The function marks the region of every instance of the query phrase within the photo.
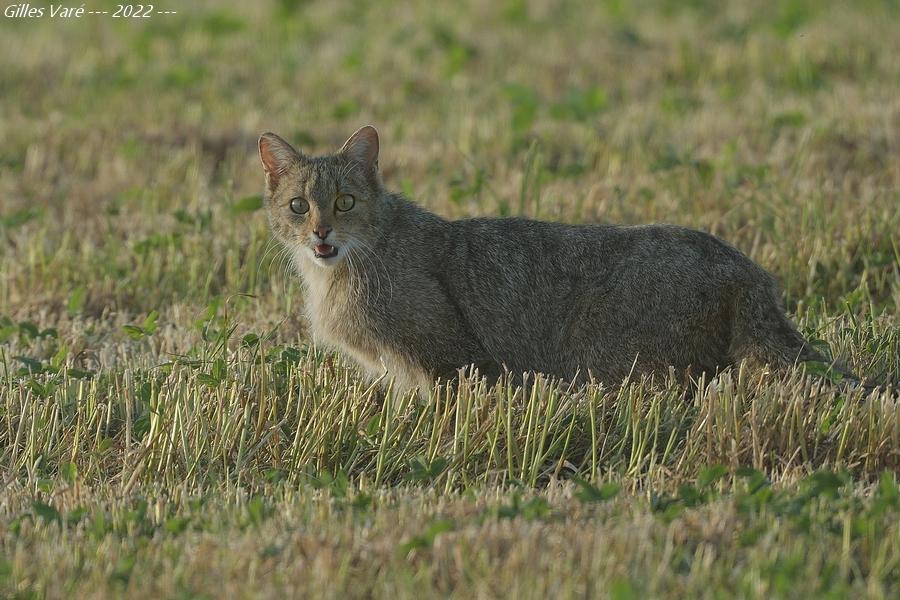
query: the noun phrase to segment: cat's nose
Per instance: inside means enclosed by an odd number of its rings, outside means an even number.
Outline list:
[[[325,240],[329,234],[332,230],[332,228],[325,226],[318,226],[320,227],[314,228],[314,232],[316,236],[323,240]]]

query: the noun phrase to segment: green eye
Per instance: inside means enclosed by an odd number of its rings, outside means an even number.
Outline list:
[[[307,200],[301,197],[296,197],[290,200],[290,207],[291,211],[299,215],[306,214],[309,210],[309,204]]]
[[[348,194],[342,194],[337,198],[336,205],[337,210],[344,212],[351,210],[355,204],[355,199],[352,195]]]

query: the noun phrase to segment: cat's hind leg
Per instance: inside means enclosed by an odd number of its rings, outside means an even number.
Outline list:
[[[813,361],[826,364],[835,372],[852,381],[859,382],[858,378],[841,364],[830,360],[801,335],[795,326],[786,316],[776,288],[772,284],[745,291],[738,300],[733,320],[729,350],[730,359],[735,364],[745,361],[756,367],[769,366],[780,370],[787,369],[804,362]]]

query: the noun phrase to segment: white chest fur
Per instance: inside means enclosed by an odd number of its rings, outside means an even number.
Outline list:
[[[356,295],[340,265],[332,269],[324,269],[315,265],[304,265],[300,270],[305,289],[304,295],[305,311],[315,341],[349,355],[371,376],[378,376],[384,372],[379,346],[366,322],[362,312],[355,302]]]
[[[324,269],[316,265],[303,264],[300,273],[304,283],[305,310],[315,340],[348,356],[358,364],[370,379],[381,377],[386,371],[390,377],[395,379],[395,389],[407,390],[418,387],[421,394],[430,387],[431,381],[425,372],[399,351],[379,341],[366,317],[364,309],[360,305],[360,292],[353,288],[351,281],[341,266],[330,269]]]

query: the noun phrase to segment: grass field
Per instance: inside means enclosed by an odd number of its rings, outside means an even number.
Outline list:
[[[900,379],[900,11],[897,1],[818,2],[512,0],[433,3],[283,2],[201,2],[155,7],[179,13],[142,19],[0,19],[0,595],[18,598],[432,597],[769,598],[900,598],[900,403],[888,393],[849,391],[800,371],[762,376],[739,370],[724,373],[691,398],[673,383],[644,381],[572,389],[539,379],[529,392],[464,379],[456,392],[383,401],[342,359],[312,346],[306,337],[299,286],[270,237],[260,203],[262,172],[255,149],[260,131],[276,131],[309,153],[331,152],[360,124],[375,123],[382,137],[381,165],[387,184],[444,216],[516,215],[571,222],[672,222],[710,231],[734,244],[779,277],[789,311],[805,335],[860,374],[896,389]]]

